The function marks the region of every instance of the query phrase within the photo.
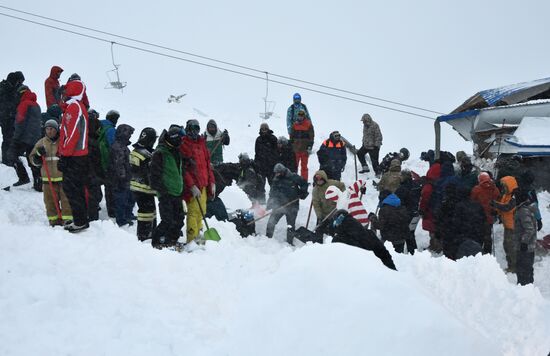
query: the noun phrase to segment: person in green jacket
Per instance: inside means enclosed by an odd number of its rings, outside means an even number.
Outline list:
[[[230,138],[227,130],[220,131],[215,120],[212,119],[208,121],[206,130],[204,133],[206,140],[206,144],[207,148],[210,153],[210,160],[213,165],[216,165],[223,162],[223,146],[227,146],[230,142]]]
[[[339,181],[331,179],[328,179],[326,172],[322,170],[318,170],[315,174],[313,178],[314,182],[314,187],[312,193],[312,201],[314,210],[317,217],[317,224],[320,224],[336,207],[336,202],[325,198],[325,192],[329,186],[335,186],[343,192],[345,191],[345,184]]]
[[[152,246],[156,248],[168,247],[177,245],[180,233],[184,225],[185,214],[181,198],[183,190],[182,167],[182,159],[180,155],[179,148],[184,132],[183,128],[173,125],[168,131],[164,130],[159,139],[159,143],[152,156],[151,161],[151,165],[150,184],[152,189],[156,191],[159,202],[159,206],[161,222],[154,230],[152,236]]]

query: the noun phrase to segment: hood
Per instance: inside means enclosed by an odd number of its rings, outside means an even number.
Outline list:
[[[325,171],[323,170],[317,170],[319,171],[315,172],[314,177],[316,176],[320,176],[325,182],[326,185],[328,181],[328,177]]]
[[[51,69],[50,73],[50,77],[56,79],[58,79],[60,75],[63,71],[63,69],[61,67],[57,66],[53,66]]]
[[[399,207],[401,205],[401,201],[398,197],[398,196],[394,194],[390,194],[383,200],[381,206],[387,205],[395,207]]]
[[[401,170],[401,161],[397,159],[393,159],[390,164],[390,166],[389,171],[394,172],[400,172]]]
[[[29,101],[36,102],[37,98],[36,94],[33,92],[29,90],[26,90],[22,95],[20,100],[21,102],[25,101]]]
[[[78,80],[73,80],[75,81],[68,82],[65,86],[65,91],[64,89],[65,96],[79,101],[81,100],[85,90],[85,84]]]
[[[505,191],[505,194],[510,194],[514,192],[514,190],[518,188],[518,186],[517,182],[515,178],[511,176],[502,177],[500,181]]]
[[[441,172],[440,176],[441,178],[445,177],[449,177],[454,175],[455,174],[453,164],[450,162],[444,162],[441,166]]]
[[[275,174],[280,173],[284,175],[285,176],[289,174],[290,172],[290,170],[282,164],[281,163],[277,163],[274,167],[273,171]]]
[[[373,121],[372,117],[368,114],[364,114],[361,119],[365,125],[370,125]]]
[[[115,135],[115,140],[118,141],[125,143],[129,143],[131,137],[134,131],[134,128],[129,125],[125,124],[122,124],[117,127]]]
[[[441,174],[441,165],[438,163],[436,163],[431,166],[426,174],[426,178],[431,181],[435,181],[440,178]]]

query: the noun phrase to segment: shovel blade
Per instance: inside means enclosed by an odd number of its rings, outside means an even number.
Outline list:
[[[220,241],[221,239],[220,235],[219,234],[215,228],[210,228],[206,230],[204,234],[204,238],[205,240]]]

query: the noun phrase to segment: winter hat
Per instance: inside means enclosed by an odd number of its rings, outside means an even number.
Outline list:
[[[68,83],[69,82],[77,80],[80,81],[81,79],[81,78],[77,73],[73,73],[68,79]]]
[[[92,109],[91,108],[88,112],[89,119],[90,118],[94,118],[98,119],[100,115],[96,110]]]
[[[114,124],[116,125],[117,122],[120,116],[120,114],[118,111],[114,110],[109,110],[106,115],[106,119],[110,121]]]
[[[18,71],[14,72],[14,79],[16,80],[15,84],[22,83],[25,81],[25,78],[22,72],[21,71]]]
[[[50,119],[45,122],[44,126],[45,130],[47,128],[53,128],[57,131],[59,131],[59,124],[54,119]]]
[[[293,100],[296,101],[301,101],[301,95],[299,93],[295,93],[293,96]]]
[[[246,153],[240,153],[238,156],[239,162],[246,162],[250,161],[249,155]]]
[[[191,119],[187,121],[185,129],[187,133],[188,136],[195,140],[198,138],[200,131],[200,125],[197,119]]]
[[[277,163],[274,167],[273,172],[276,174],[285,174],[289,171],[288,170],[283,164],[279,163]]]
[[[264,129],[266,130],[270,130],[270,128],[268,124],[264,122],[264,124],[263,122],[260,126],[260,130]]]
[[[487,182],[491,181],[491,179],[490,175],[486,172],[481,172],[478,177],[478,182],[481,183]]]
[[[170,128],[169,129],[169,130],[164,133],[164,139],[166,143],[173,147],[178,147],[181,143],[181,127],[174,126]]]

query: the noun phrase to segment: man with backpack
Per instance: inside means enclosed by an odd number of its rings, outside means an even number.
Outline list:
[[[272,239],[276,224],[285,215],[287,222],[287,233],[286,238],[288,243],[292,245],[293,235],[295,228],[295,223],[299,208],[299,200],[307,198],[308,192],[308,182],[301,177],[293,173],[287,168],[278,162],[274,168],[274,177],[270,192],[269,198],[267,204],[267,209],[273,211],[267,224],[266,236]]]
[[[104,175],[106,176],[110,160],[110,154],[111,146],[115,140],[116,126],[120,116],[119,112],[115,110],[110,110],[106,115],[104,120],[101,120],[101,128],[99,132],[99,136],[98,141],[101,158],[101,164]],[[112,185],[107,178],[104,182],[105,190],[105,197],[108,215],[110,217],[115,217],[115,204]]]

